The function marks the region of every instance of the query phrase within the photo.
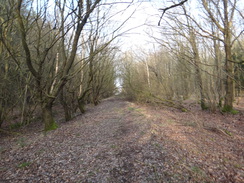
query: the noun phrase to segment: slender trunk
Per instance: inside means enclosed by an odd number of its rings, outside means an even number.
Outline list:
[[[55,130],[58,127],[53,117],[52,110],[52,103],[46,103],[42,105],[42,116],[44,124],[45,125],[44,128],[45,131]]]
[[[200,100],[201,108],[202,110],[206,110],[207,108],[205,98],[203,86],[202,77],[200,72],[199,67],[196,62],[196,77],[198,84],[198,85],[200,92]]]
[[[214,48],[215,58],[215,62],[216,68],[215,66],[216,80],[216,91],[217,95],[216,99],[218,102],[218,106],[221,107],[222,107],[222,101],[224,94],[224,90],[222,81],[221,66],[221,60],[220,56],[221,58],[220,49],[220,44],[218,40],[214,39],[213,38]]]
[[[236,89],[235,95],[236,97],[240,97],[241,91],[241,69],[239,65],[238,67],[235,75],[237,76],[237,81],[235,89]]]
[[[3,123],[5,119],[5,116],[4,109],[1,103],[0,104],[0,129],[1,127],[1,126]]]
[[[80,65],[81,69],[80,74],[80,83],[79,92],[79,96],[81,96],[83,91],[83,84],[84,74],[84,70],[83,66],[84,68],[83,61],[84,63],[83,59],[85,59],[85,51],[86,49],[85,44],[80,45],[82,46],[82,50],[81,57]],[[86,42],[85,41],[84,34],[82,34],[82,43]]]
[[[60,102],[63,108],[65,115],[65,121],[68,121],[72,119],[72,117],[71,113],[72,113],[69,106],[68,105],[64,97],[64,88],[63,88],[60,93]]]
[[[25,90],[23,98],[24,98],[23,101],[22,109],[21,116],[21,124],[24,124],[24,120],[26,124],[26,115],[27,109],[26,111],[27,98],[27,94],[28,86],[26,83]]]
[[[56,56],[56,61],[55,59],[56,63],[55,68],[55,74],[54,72],[55,77],[51,86],[50,93],[52,93],[55,85],[57,81],[57,76],[59,69],[59,53],[57,53]]]
[[[196,74],[196,78],[198,86],[200,93],[200,102],[202,110],[206,110],[207,109],[204,92],[203,83],[202,77],[200,69],[200,63],[201,63],[198,49],[196,41],[196,37],[194,32],[191,30],[190,29],[191,37],[191,43],[194,55],[195,68]]]
[[[96,107],[99,103],[99,100],[97,95],[93,95],[93,103]]]
[[[233,73],[234,69],[233,63],[228,60],[231,60],[231,47],[227,45],[225,45],[226,59],[226,63],[225,67],[226,73],[226,88],[225,86],[226,92],[224,106],[225,110],[230,111],[231,111],[233,107],[234,95],[234,88]]]
[[[85,99],[87,95],[90,90],[89,88],[87,89],[83,92],[83,93],[78,99],[78,105],[79,109],[82,114],[85,113]]]
[[[146,66],[147,78],[147,79],[149,90],[150,93],[151,91],[151,85],[150,78],[149,67],[147,61],[145,62]]]
[[[229,20],[228,11],[228,1],[226,0],[223,1],[224,5],[224,20],[225,18],[224,27],[224,44],[226,61],[225,65],[226,75],[226,92],[224,106],[224,110],[226,111],[230,111],[233,109],[234,93],[234,83],[233,79],[234,73],[233,75],[234,69],[234,65],[232,61],[231,63],[231,21]]]

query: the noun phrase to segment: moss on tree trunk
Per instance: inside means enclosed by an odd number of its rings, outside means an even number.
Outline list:
[[[54,130],[58,128],[58,126],[53,117],[52,110],[52,105],[44,105],[42,108],[42,116],[43,120],[45,127],[44,125],[44,130],[47,131]]]

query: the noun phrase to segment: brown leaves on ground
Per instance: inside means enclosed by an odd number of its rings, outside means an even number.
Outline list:
[[[70,122],[61,124],[60,128],[45,135],[41,132],[34,129],[19,136],[2,136],[0,144],[1,159],[0,164],[0,182],[74,182],[118,183],[123,182],[136,183],[153,182],[151,183],[164,182],[244,182],[243,156],[243,147],[244,137],[243,114],[231,115],[213,114],[205,111],[195,110],[186,113],[173,109],[156,109],[152,107],[132,103],[119,98],[109,98],[96,107],[89,109],[85,115],[78,116]]]

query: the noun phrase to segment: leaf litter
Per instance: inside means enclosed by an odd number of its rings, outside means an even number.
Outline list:
[[[129,182],[133,183],[196,182],[232,182],[239,183],[244,182],[244,170],[243,166],[244,148],[243,113],[232,115],[218,113],[214,114],[208,112],[195,109],[188,112],[182,112],[175,109],[161,108],[129,102],[120,97],[113,97],[103,101],[100,105],[89,109],[86,114],[75,117],[72,121],[60,124],[60,129],[43,134],[38,125],[27,130],[20,136],[12,135],[2,135],[0,145],[0,182],[58,182],[105,183],[118,183]]]

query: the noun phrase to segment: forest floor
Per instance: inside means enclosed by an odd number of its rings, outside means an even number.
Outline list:
[[[212,113],[198,109],[194,103],[188,103],[189,112],[182,112],[176,109],[151,106],[139,104],[127,101],[120,97],[113,97],[102,101],[97,107],[89,107],[86,113],[75,117],[72,121],[60,124],[58,129],[44,134],[41,130],[41,126],[34,123],[26,128],[19,129],[16,134],[0,134],[0,182],[34,182],[39,183],[43,182],[60,183],[65,182],[70,183],[74,182],[89,183],[146,183],[189,182],[196,183],[213,182],[240,183],[244,182],[244,116],[243,112],[236,115],[216,113]],[[239,109],[244,109],[244,100],[238,104]]]

